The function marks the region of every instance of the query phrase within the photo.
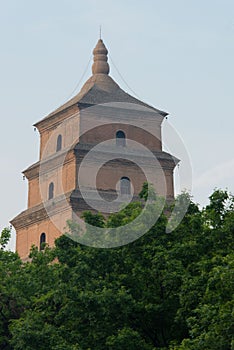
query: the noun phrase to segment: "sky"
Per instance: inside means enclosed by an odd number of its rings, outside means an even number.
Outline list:
[[[26,0],[0,0],[0,40],[1,44],[0,65],[0,106],[1,128],[0,146],[2,170],[0,174],[1,212],[0,229],[8,225],[10,220],[27,207],[27,181],[23,181],[21,171],[38,160],[39,150],[39,137],[32,125],[44,117],[77,93],[91,74],[90,56],[99,36],[99,26],[102,25],[102,37],[109,51],[110,74],[123,89],[131,94],[135,93],[142,100],[169,113],[169,118],[164,123],[164,137],[167,138],[168,123],[179,134],[190,160],[192,171],[192,193],[194,201],[203,206],[207,204],[209,196],[215,188],[227,189],[234,194],[234,137],[233,89],[234,81],[234,2],[230,0],[159,0],[121,0],[117,1],[103,0],[42,0],[38,1]],[[175,148],[171,152],[180,158],[179,150]],[[14,247],[14,235],[10,246]]]

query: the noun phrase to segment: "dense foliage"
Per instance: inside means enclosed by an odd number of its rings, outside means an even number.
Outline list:
[[[234,349],[233,333],[234,327],[233,319],[234,261],[233,247],[234,225],[234,198],[225,191],[216,190],[210,198],[210,204],[202,210],[191,201],[187,212],[180,225],[172,233],[166,233],[167,215],[163,214],[149,232],[133,243],[119,248],[109,249],[100,249],[87,247],[74,242],[66,236],[59,237],[53,250],[47,247],[41,253],[34,247],[31,252],[31,262],[23,263],[15,253],[4,251],[9,235],[9,230],[4,229],[0,241],[0,349],[35,350],[154,350],[158,349],[183,350],[223,350]],[[119,213],[110,216],[107,221],[99,214],[84,213],[85,221],[101,226],[118,226],[127,222],[141,210],[141,203],[133,203]]]

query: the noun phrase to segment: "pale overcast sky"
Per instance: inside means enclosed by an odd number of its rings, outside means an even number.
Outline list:
[[[84,72],[99,35],[99,25],[102,24],[102,36],[114,63],[129,86],[142,100],[169,113],[169,121],[180,135],[190,156],[193,172],[193,188],[192,192],[195,201],[205,205],[208,197],[215,187],[227,188],[234,193],[234,157],[233,152],[234,114],[233,110],[234,54],[234,2],[230,0],[163,0],[127,1],[93,0],[42,0],[38,1],[26,0],[0,0],[0,36],[1,44],[0,67],[1,162],[0,187],[2,204],[0,229],[7,225],[10,219],[26,208],[27,196],[27,181],[22,180],[21,171],[38,160],[39,144],[38,133],[33,130],[32,124],[41,119],[69,98]],[[110,60],[111,75],[124,90],[132,94],[119,75]],[[90,65],[79,88],[91,74]]]

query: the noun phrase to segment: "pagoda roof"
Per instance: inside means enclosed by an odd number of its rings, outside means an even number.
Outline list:
[[[92,70],[93,75],[87,80],[81,89],[79,93],[58,108],[52,112],[39,122],[35,124],[35,126],[57,114],[73,106],[80,104],[94,105],[115,102],[130,103],[140,105],[146,107],[150,109],[154,112],[158,113],[164,118],[168,113],[155,108],[136,98],[132,96],[123,90],[109,75],[109,67],[107,55],[108,52],[102,40],[103,39],[99,39],[97,44],[93,52],[94,56],[94,60]]]

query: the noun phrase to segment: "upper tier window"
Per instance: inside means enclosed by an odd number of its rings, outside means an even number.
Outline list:
[[[56,152],[60,151],[62,147],[62,135],[58,135],[57,139]]]
[[[130,195],[131,193],[131,182],[129,178],[127,177],[122,177],[120,181],[120,191],[121,195]]]
[[[120,130],[116,132],[116,145],[119,146],[125,147],[126,145],[126,140],[125,133],[122,131]]]
[[[53,198],[54,196],[54,184],[52,181],[49,186],[48,194],[48,198],[49,200]]]

